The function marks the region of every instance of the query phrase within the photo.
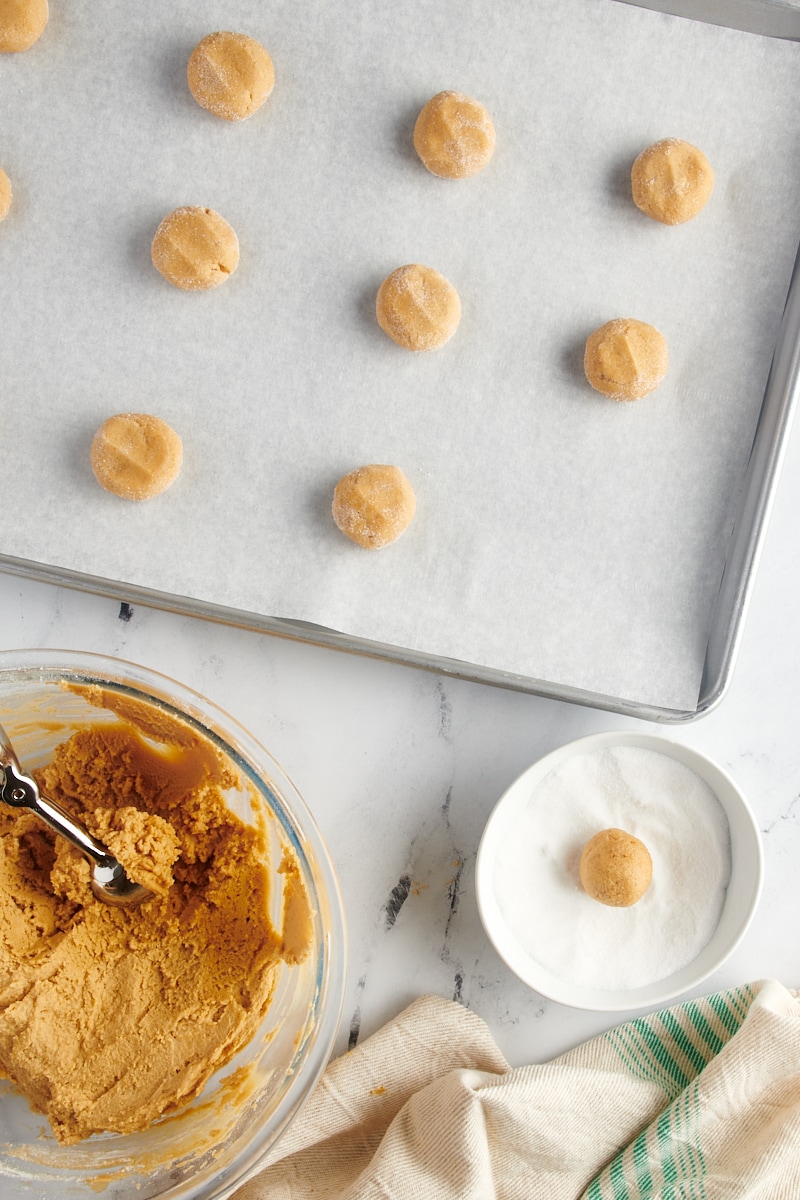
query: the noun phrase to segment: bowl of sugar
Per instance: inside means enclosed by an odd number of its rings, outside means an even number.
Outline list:
[[[695,988],[722,965],[743,938],[759,901],[763,874],[763,851],[759,830],[748,803],[729,775],[699,751],[652,733],[612,732],[592,735],[568,743],[542,758],[515,780],[497,802],[482,835],[476,862],[476,894],[482,923],[499,956],[524,983],[547,998],[581,1010],[624,1012],[661,1004]]]

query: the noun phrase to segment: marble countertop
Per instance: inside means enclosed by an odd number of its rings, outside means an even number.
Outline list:
[[[460,1000],[485,1019],[510,1063],[541,1062],[618,1022],[619,1015],[572,1010],[544,999],[519,982],[496,954],[483,931],[474,896],[474,862],[479,839],[490,810],[510,782],[538,757],[574,737],[605,730],[640,727],[691,744],[714,759],[733,776],[752,804],[763,837],[766,863],[763,897],[749,931],[729,961],[697,990],[703,992],[769,976],[800,987],[797,866],[800,861],[800,732],[796,690],[800,663],[800,541],[795,533],[800,496],[800,431],[791,438],[731,685],[718,709],[691,724],[662,728],[618,716],[145,607],[0,573],[0,649],[47,647],[99,652],[148,665],[202,692],[248,727],[290,774],[317,818],[339,876],[349,928],[348,984],[335,1053],[343,1052],[425,992]]]

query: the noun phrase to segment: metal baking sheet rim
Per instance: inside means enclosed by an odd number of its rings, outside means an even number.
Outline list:
[[[655,722],[677,724],[695,720],[716,708],[728,690],[741,639],[743,626],[800,387],[800,250],[795,265],[743,486],[711,624],[697,707],[693,710],[677,710],[613,696],[349,636],[332,629],[299,621],[243,612],[186,597],[164,594],[132,584],[100,578],[0,554],[0,566],[10,573],[108,597],[139,602],[152,607],[419,668],[477,683],[492,685]],[[765,4],[758,0],[661,0],[623,0],[627,3],[771,36],[800,40],[799,11]]]

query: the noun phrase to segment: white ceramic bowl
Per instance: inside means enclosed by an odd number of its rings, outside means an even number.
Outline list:
[[[532,765],[505,792],[493,810],[481,838],[476,863],[476,896],[483,926],[501,958],[522,981],[543,996],[568,1006],[585,1010],[626,1012],[664,1003],[695,988],[723,964],[741,940],[757,907],[762,885],[763,851],[759,830],[747,802],[730,777],[720,767],[695,750],[655,734],[634,732],[614,732],[588,736],[564,745]],[[711,788],[726,815],[730,838],[731,874],[719,920],[708,942],[693,959],[674,973],[642,986],[615,990],[581,985],[558,976],[534,959],[510,926],[496,897],[495,868],[501,847],[545,777],[575,755],[615,747],[638,747],[671,757],[690,769]],[[547,922],[547,913],[536,913],[530,917]],[[553,935],[569,937],[569,930],[553,930]]]
[[[74,1145],[59,1146],[42,1116],[34,1113],[9,1081],[0,1081],[0,1196],[23,1200],[86,1200],[99,1194],[111,1200],[222,1200],[256,1170],[314,1086],[327,1063],[340,1020],[346,973],[345,920],[337,882],[323,839],[308,808],[282,769],[250,734],[208,700],[180,684],[143,667],[92,654],[43,650],[0,653],[0,718],[25,769],[47,764],[55,746],[77,729],[113,716],[61,687],[61,683],[94,684],[147,703],[196,730],[226,754],[254,791],[258,802],[277,819],[269,822],[273,844],[269,855],[274,901],[280,906],[284,877],[278,871],[283,844],[291,846],[314,911],[311,952],[300,965],[282,966],[266,1018],[248,1045],[211,1078],[201,1095],[183,1109],[138,1133],[96,1135]],[[233,1096],[223,1081],[238,1068],[245,1068],[253,1086]],[[248,789],[242,796],[226,793],[229,803],[245,820],[253,793]]]

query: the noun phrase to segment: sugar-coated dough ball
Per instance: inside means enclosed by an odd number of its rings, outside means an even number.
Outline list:
[[[0,221],[5,218],[10,210],[12,201],[12,190],[10,181],[6,173],[0,167]]]
[[[456,91],[442,91],[430,99],[421,110],[414,127],[413,142],[418,155],[429,171],[440,177],[453,179],[469,177],[481,171],[491,159],[495,146],[495,129],[489,113],[481,103]]]
[[[29,49],[39,38],[47,25],[49,13],[47,0],[0,0],[0,52],[20,52]]]
[[[629,401],[641,398],[655,389],[665,377],[668,367],[668,353],[666,340],[658,330],[644,322],[628,318],[617,318],[606,323],[590,335],[585,345],[584,366],[587,379],[593,388],[614,400]]]
[[[334,489],[332,512],[335,523],[344,534],[359,545],[368,549],[377,549],[395,542],[411,523],[416,511],[416,500],[412,485],[400,469],[393,465],[372,464],[355,469],[341,478]]]
[[[583,888],[593,898],[606,905],[614,907],[628,907],[636,903],[646,893],[652,878],[652,860],[647,847],[636,837],[618,828],[608,828],[594,835],[584,847],[580,861],[580,877]]]
[[[639,209],[651,218],[668,225],[683,223],[697,216],[711,196],[714,184],[714,172],[705,155],[696,147],[680,139],[668,138],[653,144],[640,153],[632,166],[631,179],[633,200]]]
[[[409,264],[396,269],[381,283],[376,300],[376,312],[378,323],[391,339],[404,348],[414,351],[430,351],[440,347],[456,332],[461,316],[460,298],[455,288],[437,271],[421,264]]]
[[[163,219],[155,233],[151,249],[152,262],[159,272],[171,283],[183,290],[208,290],[222,285],[236,269],[239,259],[239,246],[237,236],[227,221],[212,209],[194,206],[184,206],[174,210]]]
[[[110,417],[99,428],[93,439],[90,455],[92,468],[98,482],[104,489],[125,499],[140,501],[156,496],[170,486],[178,476],[182,463],[182,442],[178,434],[160,418],[146,414],[127,413]]]
[[[204,37],[193,50],[187,65],[188,86],[196,102],[213,114],[228,121],[238,121],[249,117],[259,109],[273,89],[275,80],[274,69],[270,55],[260,43],[244,34],[228,32],[215,32]]]

